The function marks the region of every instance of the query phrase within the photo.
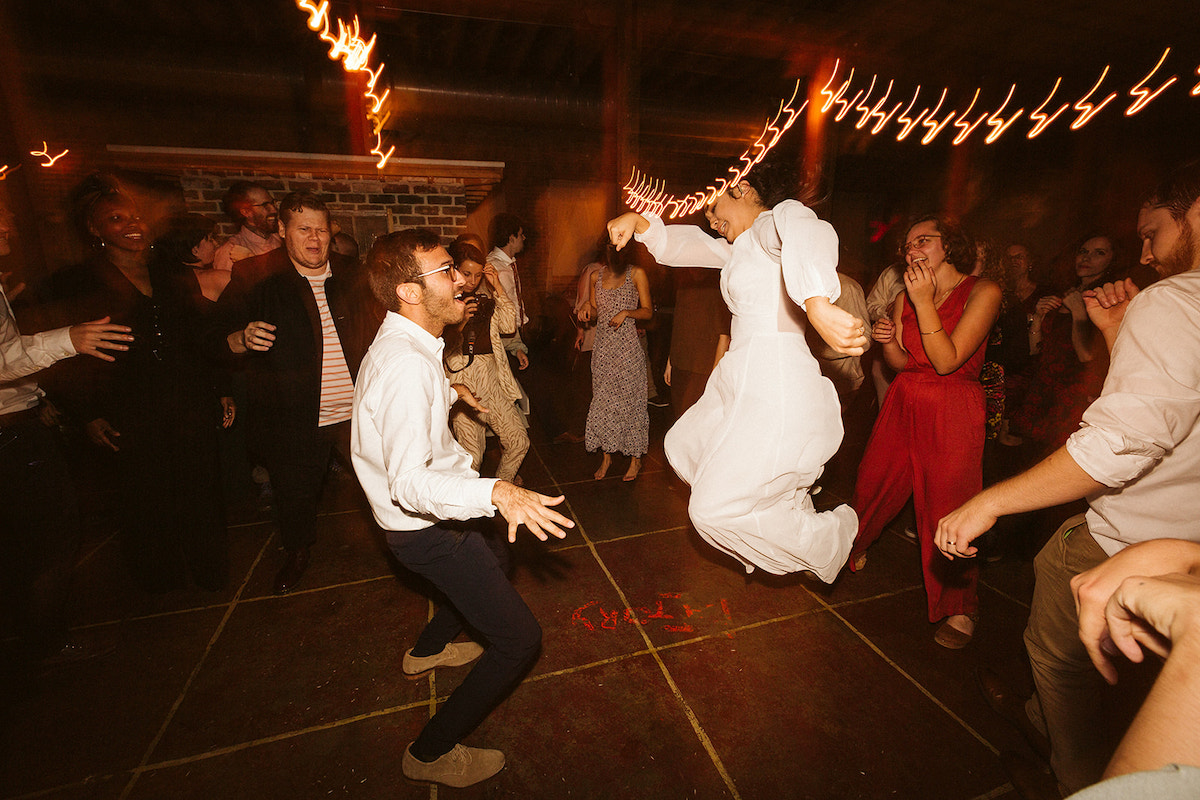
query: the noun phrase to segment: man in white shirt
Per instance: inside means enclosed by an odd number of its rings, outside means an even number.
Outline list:
[[[487,263],[495,268],[504,291],[517,307],[517,323],[514,332],[503,332],[502,341],[516,368],[521,373],[520,385],[528,397],[529,410],[547,438],[559,442],[581,442],[583,438],[571,432],[563,421],[557,405],[562,400],[558,392],[563,376],[552,373],[548,366],[545,352],[535,353],[532,361],[529,356],[529,349],[522,336],[521,328],[529,322],[516,256],[525,251],[526,235],[522,221],[515,215],[502,213],[493,218],[490,226],[493,248],[487,257]]]
[[[401,668],[412,678],[439,666],[459,666],[481,659],[405,751],[401,769],[409,779],[463,787],[489,778],[505,766],[503,752],[462,746],[460,742],[534,663],[540,649],[541,629],[533,615],[507,578],[497,552],[472,524],[456,524],[445,520],[468,521],[500,512],[507,521],[509,542],[523,523],[542,541],[548,534],[562,538],[573,523],[551,508],[564,500],[533,493],[502,480],[481,478],[470,468],[471,457],[451,436],[447,417],[457,394],[476,405],[462,387],[452,387],[443,370],[441,332],[464,318],[463,281],[435,232],[414,228],[378,238],[367,257],[367,272],[373,295],[389,310],[361,366],[354,396],[352,455],[355,471],[392,552],[403,565],[429,580],[446,599],[405,656]],[[486,638],[487,650],[472,642],[455,643],[464,621]]]
[[[20,335],[4,286],[5,273],[0,273],[0,510],[0,585],[4,585],[3,602],[13,613],[21,648],[30,659],[74,660],[95,655],[99,651],[68,636],[66,607],[71,570],[78,542],[79,520],[75,493],[68,466],[55,435],[38,417],[44,394],[31,376],[59,361],[82,352],[108,362],[114,360],[104,350],[125,350],[132,339],[129,327],[111,324],[107,318],[27,336]],[[10,255],[13,218],[7,208],[0,203],[0,256]]]
[[[269,192],[259,184],[251,181],[238,181],[230,186],[222,201],[223,210],[230,219],[239,226],[239,230],[218,248],[214,256],[213,268],[229,271],[235,262],[267,253],[282,246],[282,241],[277,232],[278,209]]]
[[[1103,622],[1103,605],[1125,575],[1116,569],[1093,569],[1086,581],[1073,580],[1077,574],[1101,564],[1131,544],[1156,539],[1200,540],[1200,327],[1200,161],[1183,168],[1159,185],[1138,214],[1138,233],[1143,242],[1141,263],[1154,267],[1164,278],[1139,293],[1130,280],[1088,293],[1088,313],[1111,347],[1111,365],[1101,396],[1085,411],[1081,426],[1063,447],[1023,474],[988,488],[939,523],[935,543],[948,558],[975,556],[976,549],[969,543],[992,527],[998,516],[1039,509],[1086,497],[1090,510],[1067,521],[1049,541],[1035,561],[1036,586],[1025,638],[1038,692],[1025,707],[1029,722],[1049,735],[1052,766],[1060,786],[1071,793],[1099,780],[1119,736],[1102,716],[1098,719],[1100,680],[1078,635]],[[994,703],[1003,703],[999,689],[989,692]],[[1099,620],[1090,599],[1099,597]],[[1085,608],[1077,614],[1076,600]]]

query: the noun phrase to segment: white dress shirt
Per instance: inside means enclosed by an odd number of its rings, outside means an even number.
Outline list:
[[[496,479],[482,479],[471,467],[471,456],[452,437],[447,419],[455,394],[443,370],[442,356],[444,342],[408,319],[390,310],[360,366],[354,397],[351,442],[353,466],[379,525],[386,530],[407,531],[423,529],[446,519],[462,520],[495,515],[491,495]]]
[[[502,286],[509,299],[513,301],[517,308],[517,326],[525,325],[529,322],[521,296],[518,290],[517,279],[515,272],[515,259],[511,257],[501,249],[496,247],[487,255],[487,262],[495,267]]]
[[[1111,490],[1089,499],[1088,526],[1095,539],[1110,556],[1132,543],[1163,537],[1200,541],[1200,270],[1194,270],[1159,281],[1143,290],[1129,305],[1111,354],[1111,363],[1101,396],[1085,411],[1080,429],[1067,441],[1068,452],[1084,471]]]
[[[77,354],[70,337],[69,326],[42,333],[26,336],[20,335],[14,315],[2,288],[0,288],[0,414],[8,414],[26,410],[38,405],[43,395],[36,382],[26,378],[60,360]]]

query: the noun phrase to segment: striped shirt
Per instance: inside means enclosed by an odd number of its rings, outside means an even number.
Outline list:
[[[328,304],[325,291],[325,282],[332,273],[327,265],[324,275],[307,277],[317,305],[321,322],[323,345],[321,387],[318,421],[318,428],[350,420],[352,413],[354,387],[337,331]]]

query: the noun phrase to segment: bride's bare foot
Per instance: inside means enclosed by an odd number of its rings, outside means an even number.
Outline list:
[[[604,452],[600,466],[594,474],[594,478],[597,480],[601,480],[606,476],[607,472],[611,465],[611,454]]]
[[[853,560],[852,571],[857,572],[862,570],[865,566],[867,562],[867,555],[863,553]]]
[[[640,471],[641,461],[641,457],[632,457],[628,468],[623,478],[623,481],[630,482],[636,479]]]

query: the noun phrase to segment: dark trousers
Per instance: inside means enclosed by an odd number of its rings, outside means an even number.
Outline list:
[[[281,542],[286,550],[291,551],[310,546],[316,542],[316,521],[319,501],[331,454],[335,453],[348,469],[352,469],[350,458],[350,420],[332,425],[318,428],[311,444],[300,445],[288,443],[269,454],[264,454],[262,460],[270,475]]]
[[[430,762],[450,750],[475,728],[536,660],[541,644],[541,629],[536,619],[508,579],[498,550],[503,544],[472,530],[454,530],[443,524],[412,532],[387,531],[387,541],[392,552],[404,566],[430,581],[443,597],[435,614],[420,635],[413,649],[416,655],[437,654],[468,625],[484,638],[485,652],[462,683],[427,724],[411,747],[414,757]]]
[[[79,541],[79,514],[74,486],[55,432],[42,425],[37,419],[29,419],[0,428],[0,573],[4,603],[11,611],[20,643],[34,659],[52,654],[66,643],[67,607],[71,573]]]

